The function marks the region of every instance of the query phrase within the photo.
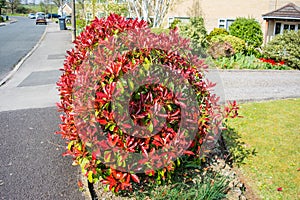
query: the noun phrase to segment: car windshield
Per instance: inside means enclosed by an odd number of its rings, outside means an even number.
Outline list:
[[[45,17],[45,13],[39,12],[37,14],[36,12],[36,17]]]

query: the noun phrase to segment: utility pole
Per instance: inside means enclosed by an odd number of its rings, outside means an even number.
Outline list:
[[[71,16],[72,30],[72,41],[74,41],[76,37],[76,15],[75,11],[76,13],[75,4],[75,0],[72,0],[72,12]]]

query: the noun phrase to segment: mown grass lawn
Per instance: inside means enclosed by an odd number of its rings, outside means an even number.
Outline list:
[[[241,136],[241,140],[251,147],[255,148],[257,153],[256,156],[251,157],[246,160],[246,164],[242,165],[240,169],[245,177],[247,182],[255,193],[263,199],[269,199],[273,200],[277,199],[290,200],[300,199],[300,99],[290,99],[286,100],[280,100],[255,103],[246,103],[240,105],[240,113],[244,118],[233,119],[229,121],[229,126],[235,129]]]

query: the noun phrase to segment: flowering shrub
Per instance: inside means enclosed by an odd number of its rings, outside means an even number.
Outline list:
[[[276,62],[276,61],[272,59],[260,58],[259,60],[265,63],[268,63],[272,65],[284,65],[285,64],[284,61]]]
[[[132,183],[138,184],[150,182],[160,183],[171,180],[173,171],[180,165],[180,157],[185,156],[192,160],[199,159],[210,149],[219,133],[224,118],[237,116],[237,106],[234,102],[222,112],[218,102],[218,97],[208,91],[215,85],[204,78],[203,72],[206,68],[204,61],[191,54],[188,40],[180,38],[176,30],[171,30],[169,35],[152,33],[147,27],[146,21],[128,20],[112,13],[108,18],[95,19],[75,40],[75,47],[69,52],[64,64],[63,73],[57,83],[61,99],[57,106],[62,111],[60,129],[57,133],[67,140],[67,150],[65,154],[72,156],[74,160],[73,164],[81,166],[83,172],[91,183],[100,181],[115,192],[122,190],[132,190]]]

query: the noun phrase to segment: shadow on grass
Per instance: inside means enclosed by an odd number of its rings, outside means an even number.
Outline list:
[[[241,136],[240,135],[235,129],[231,127],[226,125],[226,129],[222,131],[221,146],[226,149],[225,150],[228,154],[227,161],[238,166],[238,168],[241,164],[245,164],[245,160],[251,156],[255,156],[257,152],[256,153],[255,148],[246,147],[248,146],[241,140]]]

